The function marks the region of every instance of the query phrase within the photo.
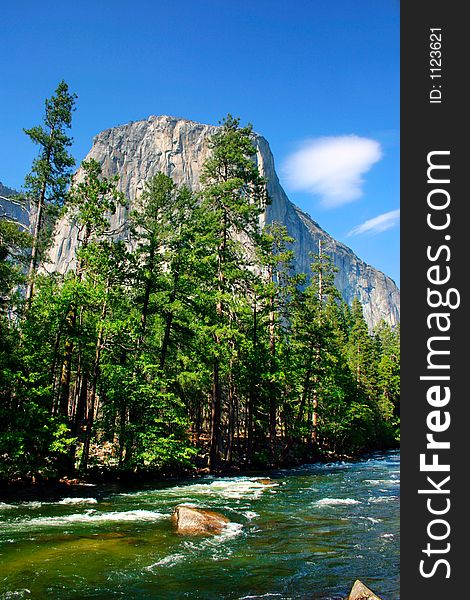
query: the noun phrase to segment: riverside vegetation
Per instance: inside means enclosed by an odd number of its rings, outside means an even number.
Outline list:
[[[119,205],[128,204],[115,179],[104,178],[98,161],[84,161],[77,177],[72,178],[71,139],[68,135],[76,98],[63,81],[46,104],[43,125],[25,131],[40,150],[26,179],[21,201],[29,207],[32,225],[27,232],[6,217],[0,218],[0,477],[7,481],[96,474],[166,474],[207,467],[213,472],[233,466],[250,468],[293,463],[393,446],[397,443],[399,419],[399,331],[383,322],[370,334],[357,299],[347,307],[334,286],[334,267],[320,245],[307,278],[293,274],[291,240],[281,224],[258,225],[268,199],[265,183],[256,166],[250,126],[243,127],[230,114],[210,141],[210,155],[204,166],[200,193],[178,186],[162,172],[149,180],[130,214],[126,240],[111,229],[109,217]],[[66,273],[49,273],[43,268],[57,218],[66,214],[76,223],[77,247],[75,262]]]

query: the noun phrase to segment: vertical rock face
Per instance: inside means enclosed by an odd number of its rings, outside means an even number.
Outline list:
[[[29,207],[25,204],[21,204],[9,198],[18,194],[17,191],[4,185],[0,181],[0,218],[4,217],[16,221],[21,224],[27,226],[29,223]]]
[[[118,237],[125,237],[128,212],[144,187],[145,182],[158,172],[162,172],[169,176],[178,184],[184,184],[196,191],[200,189],[199,180],[203,164],[209,153],[208,137],[216,131],[216,127],[167,116],[151,116],[147,120],[131,123],[104,131],[95,137],[93,146],[87,158],[94,158],[102,164],[104,176],[119,175],[119,187],[130,201],[128,208],[119,207],[111,219],[111,224]],[[274,160],[267,141],[259,135],[254,135],[254,142],[257,149],[256,160],[262,175],[266,178],[271,204],[262,217],[262,222],[278,221],[286,226],[290,235],[295,239],[296,271],[308,273],[310,262],[309,252],[318,250],[318,241],[323,240],[324,250],[330,254],[339,270],[336,279],[337,286],[345,300],[350,304],[356,295],[363,305],[366,320],[371,328],[382,318],[395,325],[399,320],[399,291],[393,281],[382,273],[362,261],[346,246],[335,240],[314,221],[291,202],[280,185],[274,166]],[[74,261],[74,225],[65,218],[58,225],[48,267],[64,273]]]

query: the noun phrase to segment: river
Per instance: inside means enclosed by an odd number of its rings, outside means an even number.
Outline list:
[[[398,600],[399,593],[399,452],[392,451],[349,462],[310,465],[251,476],[205,477],[132,489],[114,486],[85,485],[72,495],[54,500],[0,503],[0,599],[21,598],[73,600],[92,599],[238,599],[304,600],[345,598],[356,577],[363,581],[385,600]],[[179,502],[221,511],[232,520],[223,533],[211,538],[183,537],[173,531],[170,514]]]

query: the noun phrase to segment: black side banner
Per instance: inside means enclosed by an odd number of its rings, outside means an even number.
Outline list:
[[[467,356],[468,241],[469,235],[467,221],[469,198],[466,181],[469,172],[467,140],[469,131],[466,92],[469,69],[466,65],[468,34],[461,3],[431,1],[423,3],[403,3],[401,17],[401,175],[402,375],[401,411],[402,421],[401,600],[420,599],[464,598],[468,596],[466,544],[468,534],[467,449],[470,439],[467,420],[469,397],[465,378],[470,372]]]

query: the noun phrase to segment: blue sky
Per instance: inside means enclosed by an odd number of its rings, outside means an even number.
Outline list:
[[[389,274],[398,284],[399,278],[399,0],[230,0],[136,0],[132,2],[102,0],[73,2],[19,0],[2,5],[2,79],[0,95],[0,181],[12,187],[21,187],[36,150],[21,130],[40,123],[45,98],[51,96],[62,77],[78,97],[72,132],[75,142],[72,150],[78,162],[85,156],[96,133],[112,126],[165,113],[215,125],[229,112],[249,123],[270,142],[280,179],[290,198],[331,234],[351,247],[362,259]]]

